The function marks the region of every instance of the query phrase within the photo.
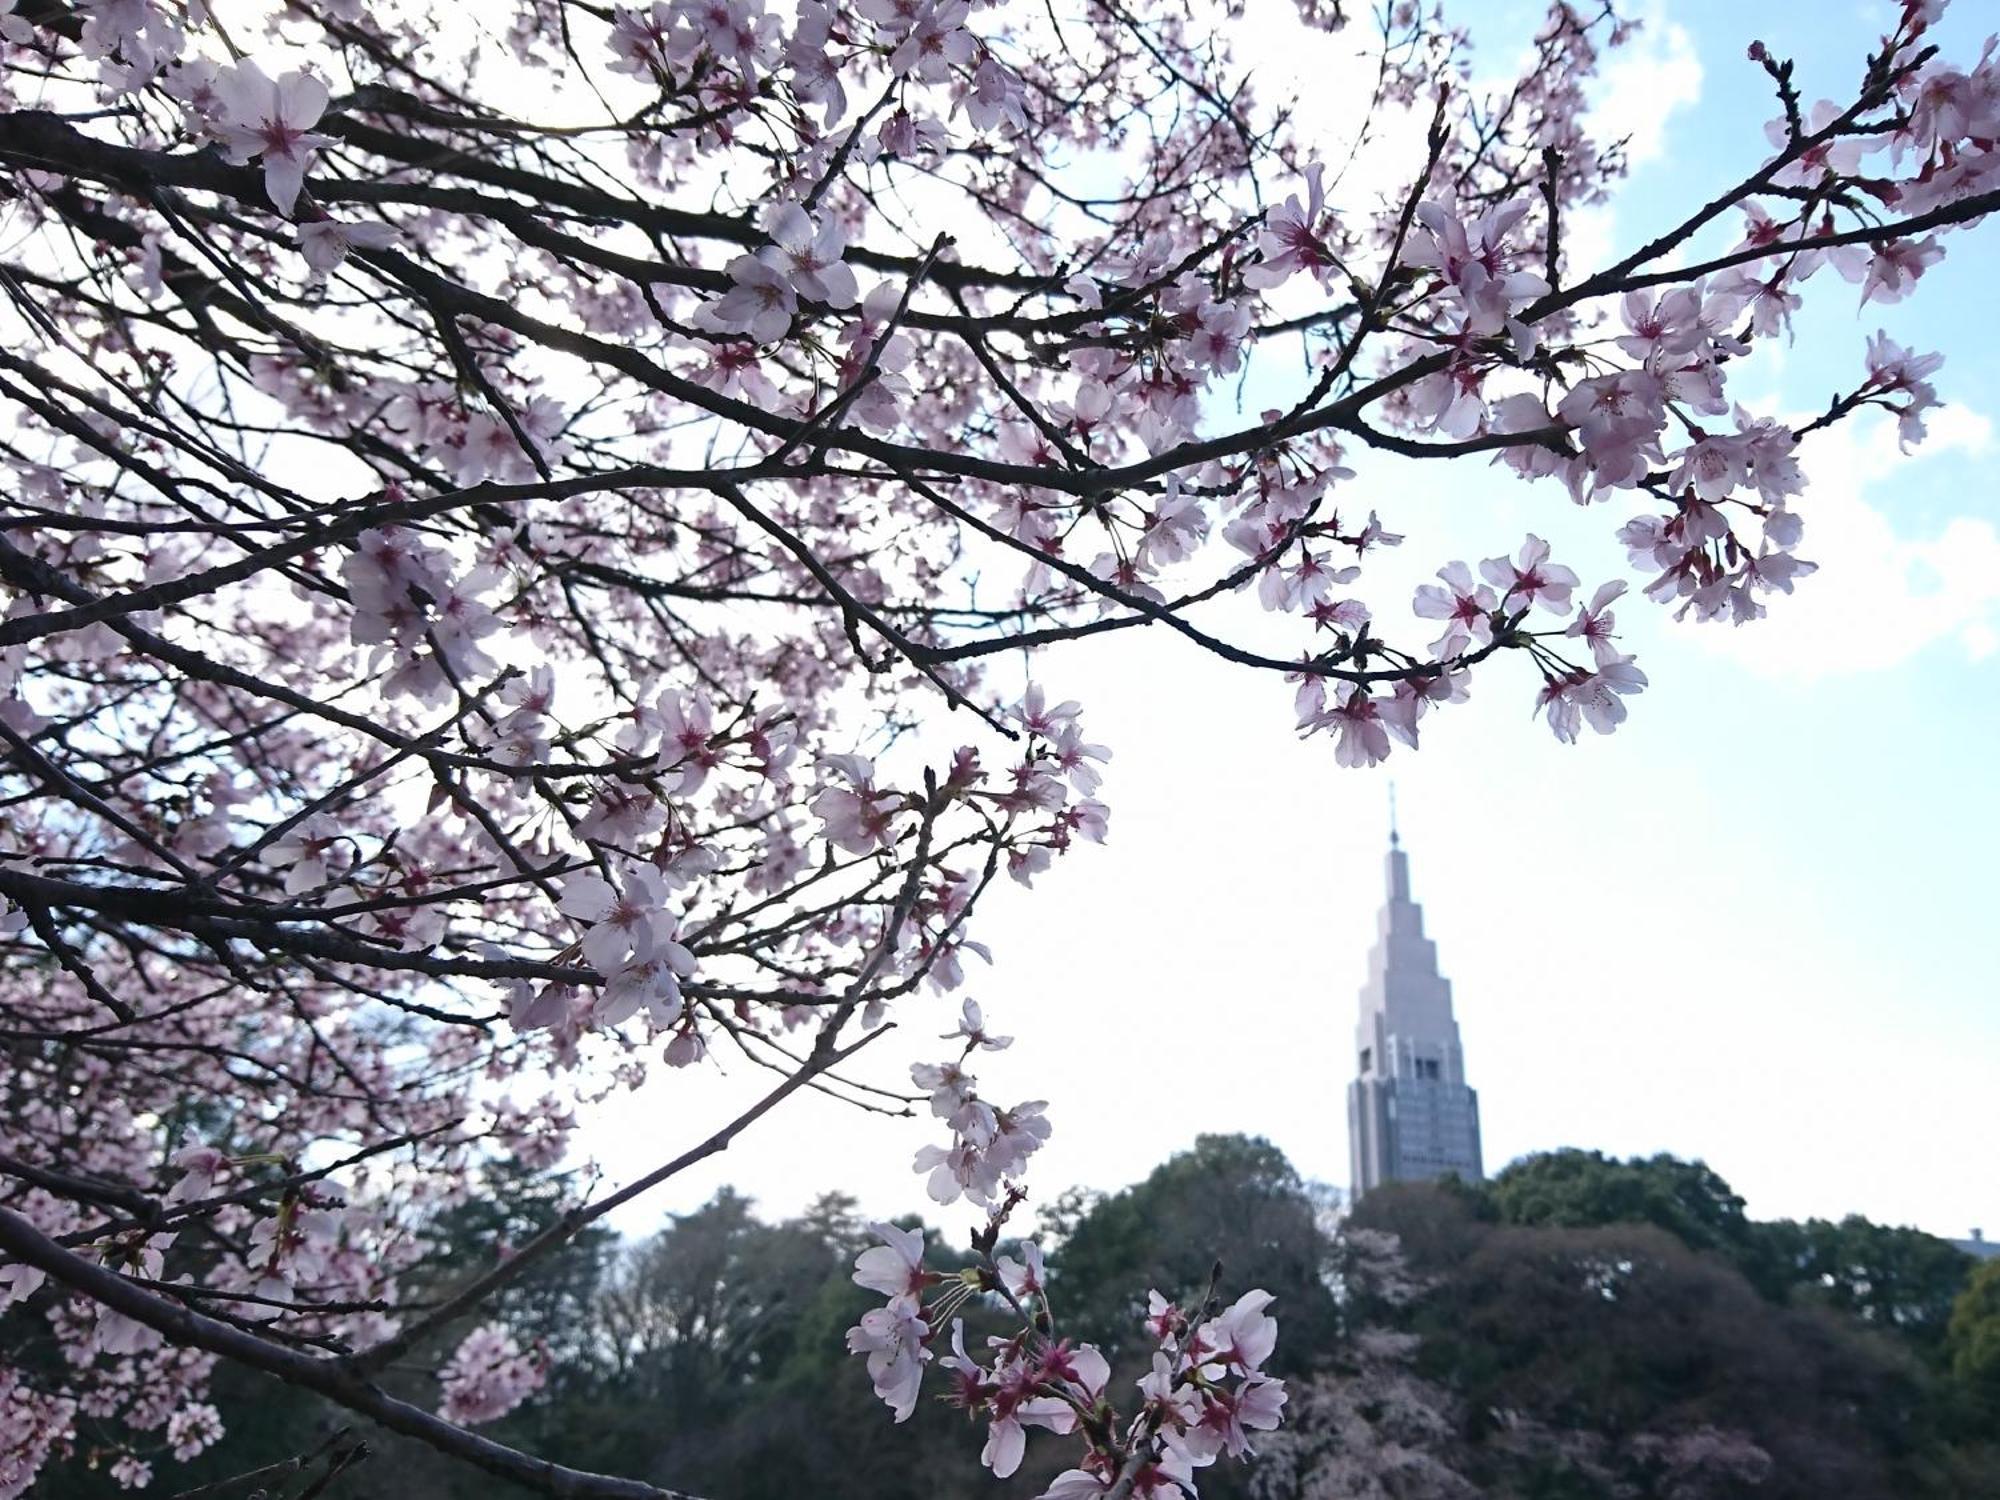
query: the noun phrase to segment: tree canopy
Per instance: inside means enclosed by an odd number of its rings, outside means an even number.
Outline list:
[[[1259,1434],[1248,1467],[1205,1475],[1203,1487],[1224,1496],[1423,1500],[1503,1494],[1583,1500],[1630,1496],[1841,1496],[1861,1500],[1980,1500],[2000,1468],[1992,1447],[1994,1275],[1958,1255],[1957,1311],[1941,1358],[1921,1325],[1886,1323],[1804,1280],[1774,1291],[1753,1284],[1725,1244],[1694,1244],[1639,1214],[1557,1224],[1516,1222],[1497,1208],[1524,1176],[1572,1177],[1573,1160],[1526,1158],[1490,1183],[1387,1186],[1342,1219],[1265,1140],[1209,1135],[1122,1191],[1070,1194],[1045,1226],[1048,1280],[1066,1320],[1102,1316],[1114,1365],[1144,1370],[1150,1355],[1121,1300],[1134,1277],[1178,1295],[1177,1275],[1201,1293],[1215,1269],[1165,1254],[1193,1227],[1218,1236],[1222,1300],[1253,1284],[1272,1288],[1288,1334],[1281,1367],[1298,1408],[1281,1431]],[[940,1391],[898,1425],[865,1420],[875,1398],[841,1338],[874,1301],[852,1273],[870,1233],[839,1194],[775,1222],[727,1188],[705,1205],[627,1242],[599,1234],[519,1287],[504,1308],[509,1337],[550,1358],[547,1381],[488,1427],[498,1437],[566,1464],[763,1500],[809,1492],[836,1500],[973,1496],[985,1487],[958,1461],[970,1440],[965,1413]],[[190,1485],[285,1462],[314,1443],[367,1443],[350,1483],[378,1500],[475,1500],[492,1488],[411,1438],[349,1432],[338,1404],[226,1375],[216,1385],[223,1436],[184,1468]],[[517,1173],[444,1213],[450,1234],[481,1243],[560,1209],[573,1185]],[[63,1500],[101,1500],[118,1486],[82,1453],[45,1472],[39,1492]],[[1598,1166],[1701,1184],[1725,1202],[1735,1197],[1712,1168],[1660,1157]],[[959,1303],[968,1348],[1010,1331],[1005,1303],[992,1292]],[[387,1377],[407,1400],[432,1400],[442,1341]],[[1052,1482],[1062,1461],[1052,1446],[1031,1445],[1009,1491],[1026,1495]],[[925,1260],[949,1277],[979,1266],[926,1231]],[[1753,1234],[1796,1227],[1745,1218]],[[1058,1332],[1075,1339],[1095,1331],[1078,1320]]]

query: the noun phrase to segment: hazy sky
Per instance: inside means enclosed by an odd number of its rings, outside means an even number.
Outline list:
[[[1617,735],[1565,748],[1529,717],[1537,676],[1525,660],[1476,675],[1473,702],[1426,720],[1424,749],[1370,773],[1338,769],[1328,740],[1294,741],[1286,685],[1215,662],[1178,640],[1127,633],[1046,658],[1038,673],[1057,694],[1083,700],[1090,738],[1110,744],[1111,842],[1064,860],[1031,892],[999,890],[976,923],[997,959],[968,986],[1018,1044],[979,1068],[993,1098],[1047,1097],[1056,1132],[1030,1176],[1039,1203],[1073,1183],[1119,1187],[1207,1130],[1266,1134],[1309,1176],[1345,1185],[1352,1027],[1383,885],[1387,781],[1395,777],[1415,889],[1451,980],[1492,1171],[1519,1154],[1563,1146],[1702,1157],[1735,1184],[1757,1216],[1861,1214],[1961,1237],[1975,1224],[2000,1233],[2000,937],[1993,856],[2000,841],[2000,557],[1990,417],[2000,410],[2000,301],[1990,283],[2000,228],[1956,239],[1913,303],[1855,313],[1855,292],[1823,283],[1791,349],[1764,351],[1733,387],[1760,410],[1816,411],[1860,370],[1869,332],[1949,352],[1931,444],[1900,464],[1888,424],[1851,423],[1807,447],[1806,556],[1823,566],[1765,620],[1743,628],[1674,626],[1660,609],[1628,601],[1618,621],[1653,682]],[[1764,75],[1743,57],[1753,35],[1797,59],[1806,100],[1845,89],[1896,6],[1664,0],[1605,91],[1640,159],[1615,205],[1574,244],[1630,247],[1752,164],[1772,105]],[[1363,594],[1385,611],[1440,562],[1505,552],[1533,528],[1591,584],[1626,574],[1612,534],[1628,507],[1572,508],[1557,487],[1526,488],[1478,463],[1385,466],[1362,459],[1342,507],[1376,508],[1410,539]],[[621,1221],[635,1230],[732,1182],[780,1214],[837,1185],[877,1212],[916,1210],[956,1228],[974,1216],[928,1204],[907,1159],[937,1134],[929,1122],[883,1121],[812,1098],[772,1116],[716,1161],[667,1185]],[[639,1173],[705,1136],[722,1107],[763,1082],[738,1065],[727,1079],[665,1076],[605,1109],[577,1141],[618,1177]],[[1541,6],[1460,3],[1491,64],[1509,60]],[[1320,109],[1340,102],[1276,26],[1261,39],[1267,97],[1299,77]],[[877,1066],[914,1056],[910,1039],[950,1029],[955,999],[906,1006]],[[1976,56],[1980,7],[1961,1],[1948,50]],[[1221,625],[1263,626],[1232,601],[1212,616]]]

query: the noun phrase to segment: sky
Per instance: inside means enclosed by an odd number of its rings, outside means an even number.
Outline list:
[[[1530,714],[1537,677],[1525,661],[1475,675],[1472,702],[1426,720],[1424,748],[1366,773],[1336,767],[1330,741],[1294,739],[1288,686],[1141,630],[1074,645],[1036,667],[1053,694],[1082,701],[1088,737],[1109,745],[1110,840],[1062,861],[1029,892],[1008,886],[987,899],[975,929],[996,956],[967,986],[1016,1045],[978,1068],[991,1098],[1046,1098],[1055,1133],[1029,1175],[1038,1204],[1074,1184],[1115,1190],[1209,1131],[1271,1138],[1306,1177],[1344,1187],[1354,1018],[1384,887],[1388,785],[1394,779],[1415,890],[1455,994],[1470,1080],[1479,1090],[1487,1168],[1559,1146],[1701,1158],[1730,1180],[1755,1217],[1861,1215],[1953,1236],[2000,1231],[2000,938],[1993,854],[2000,841],[2000,504],[1990,480],[2000,408],[2000,348],[1967,332],[1999,326],[1994,226],[1959,238],[1910,303],[1855,311],[1853,293],[1820,283],[1793,345],[1760,353],[1734,386],[1757,411],[1808,414],[1860,371],[1869,333],[1948,353],[1929,444],[1903,458],[1889,423],[1846,423],[1806,447],[1805,555],[1822,567],[1753,626],[1692,626],[1630,600],[1618,622],[1652,682],[1616,735],[1563,747]],[[1635,168],[1613,203],[1574,231],[1580,257],[1635,244],[1754,161],[1772,105],[1767,80],[1743,55],[1756,35],[1796,61],[1807,101],[1845,87],[1894,5],[1658,0],[1602,87],[1604,117],[1633,136]],[[812,1098],[790,1103],[714,1159],[625,1210],[619,1225],[637,1233],[731,1183],[780,1215],[837,1186],[877,1214],[912,1212],[961,1230],[975,1215],[927,1203],[908,1157],[939,1132]],[[1386,466],[1361,458],[1345,505],[1375,508],[1409,539],[1383,575],[1416,583],[1441,562],[1509,551],[1532,528],[1591,584],[1627,574],[1612,534],[1628,510],[1572,507],[1556,487],[1527,487],[1477,461]],[[716,1077],[694,1069],[603,1105],[576,1140],[618,1182],[703,1139],[722,1110],[768,1083],[738,1064]],[[1244,41],[1270,95],[1297,86],[1309,107],[1338,112],[1340,77],[1301,52],[1271,5],[1252,4]],[[1494,66],[1513,61],[1541,6],[1455,5]],[[882,1083],[954,1022],[956,999],[906,1005],[874,1076]],[[1977,7],[1961,1],[1946,49],[1975,56]],[[1206,623],[1256,632],[1255,605],[1225,600]]]

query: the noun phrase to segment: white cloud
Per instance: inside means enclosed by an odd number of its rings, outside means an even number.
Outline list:
[[[1656,1],[1633,12],[1641,27],[1627,44],[1605,55],[1597,84],[1591,91],[1592,122],[1599,137],[1609,139],[1627,138],[1627,157],[1634,167],[1659,158],[1665,153],[1668,126],[1676,110],[1697,104],[1701,97],[1705,75],[1692,39],[1684,27],[1666,19],[1666,6]]]
[[[1946,406],[1931,416],[1929,441],[1907,456],[1899,452],[1892,420],[1842,424],[1815,438],[1803,456],[1809,485],[1797,508],[1807,524],[1799,554],[1819,564],[1819,572],[1801,581],[1792,596],[1767,596],[1768,618],[1738,628],[1713,624],[1688,627],[1698,642],[1762,674],[1796,681],[1895,668],[1938,642],[1955,639],[1970,660],[1983,659],[2000,645],[2000,537],[1992,519],[1955,515],[1932,535],[1915,539],[1899,535],[1888,513],[1869,502],[1870,494],[1893,499],[1895,483],[1915,466],[1982,456],[1992,445],[1992,421],[1965,406]]]
[[[1655,2],[1636,12],[1641,25],[1628,44],[1606,55],[1590,98],[1592,132],[1599,141],[1627,140],[1627,161],[1636,168],[1662,157],[1667,150],[1669,129],[1679,112],[1700,103],[1705,75],[1693,42],[1685,28],[1665,19],[1665,5]],[[1572,214],[1566,229],[1570,264],[1580,275],[1611,262],[1619,247],[1617,193],[1608,204]]]

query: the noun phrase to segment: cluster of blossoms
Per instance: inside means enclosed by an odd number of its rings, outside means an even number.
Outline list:
[[[450,1420],[471,1426],[491,1422],[509,1413],[545,1384],[546,1360],[522,1351],[512,1334],[499,1324],[480,1325],[468,1334],[439,1373],[442,1396],[440,1412]]]
[[[758,344],[775,343],[788,332],[802,300],[838,309],[854,306],[859,296],[854,272],[842,260],[846,240],[835,225],[818,225],[798,204],[780,202],[767,211],[763,224],[773,243],[755,252],[737,257],[726,267],[733,289],[697,310],[697,325],[715,332],[746,334]]]
[[[1095,796],[1103,781],[1099,767],[1111,757],[1108,748],[1085,740],[1078,703],[1071,699],[1049,706],[1040,687],[1032,684],[1013,716],[1029,736],[1024,756],[1011,768],[1006,786],[994,799],[1003,812],[1029,820],[1029,831],[1013,843],[1008,856],[1008,874],[1026,886],[1077,838],[1102,843],[1107,834],[1109,811]]]
[[[581,954],[605,979],[593,1017],[601,1025],[617,1025],[643,1007],[658,1027],[669,1027],[684,1014],[681,981],[695,973],[695,958],[679,940],[679,920],[669,908],[669,878],[655,864],[627,859],[615,871],[616,884],[596,874],[571,875],[565,883],[560,910],[588,926],[580,942]]]
[[[500,629],[500,622],[481,598],[499,581],[498,571],[486,565],[460,570],[448,553],[403,528],[393,527],[365,533],[340,567],[354,607],[351,627],[353,643],[374,648],[375,658],[392,666],[385,685],[391,693],[406,693],[424,702],[442,702],[456,681],[482,680],[498,666],[479,644]]]
[[[563,434],[570,418],[561,403],[542,393],[527,394],[505,413],[469,405],[453,387],[425,382],[397,382],[384,389],[375,405],[383,422],[449,474],[456,485],[467,486],[488,480],[504,483],[525,483],[537,478],[538,466],[560,461],[566,450]],[[310,374],[268,362],[263,368],[264,384],[274,391],[287,390]],[[338,230],[342,244],[360,244],[358,226]]]
[[[1033,1241],[1022,1245],[1020,1258],[992,1254],[1000,1224],[1017,1199],[1010,1197],[974,1238],[979,1262],[950,1277],[925,1267],[923,1232],[879,1223],[871,1229],[883,1243],[859,1254],[853,1280],[888,1299],[848,1332],[849,1352],[864,1356],[875,1390],[902,1422],[916,1409],[926,1364],[935,1361],[949,1378],[946,1400],[989,1425],[980,1460],[1000,1479],[1013,1475],[1024,1457],[1030,1428],[1083,1441],[1081,1461],[1055,1479],[1042,1500],[1089,1500],[1115,1491],[1143,1496],[1192,1495],[1197,1471],[1223,1457],[1242,1458],[1251,1452],[1250,1433],[1276,1429],[1286,1397],[1283,1382],[1262,1373],[1276,1345],[1277,1323],[1266,1311],[1273,1299],[1263,1291],[1246,1292],[1225,1310],[1190,1313],[1152,1290],[1145,1325],[1152,1350],[1135,1415],[1123,1422],[1109,1400],[1111,1365],[1095,1346],[1058,1337],[1041,1252]],[[990,1336],[983,1358],[968,1353],[960,1311],[983,1294],[1002,1303],[1018,1326],[1012,1334]],[[934,1347],[948,1318],[950,1352],[937,1356]]]
[[[960,1028],[945,1039],[964,1039],[960,1056],[938,1064],[912,1064],[912,1081],[928,1095],[933,1114],[947,1123],[953,1137],[949,1146],[928,1145],[917,1151],[915,1171],[927,1175],[928,1195],[941,1204],[953,1203],[960,1197],[989,1208],[1001,1200],[1030,1157],[1049,1136],[1051,1126],[1044,1115],[1046,1101],[1028,1101],[1007,1109],[996,1108],[977,1094],[977,1079],[962,1066],[976,1050],[1004,1050],[1013,1038],[988,1035],[976,1000],[963,1001]]]
[[[1269,1294],[1253,1290],[1216,1315],[1191,1315],[1152,1290],[1146,1324],[1153,1348],[1137,1414],[1122,1428],[1107,1396],[1112,1368],[1097,1347],[1057,1338],[1041,1248],[1030,1240],[1019,1257],[993,1254],[1001,1225],[1026,1194],[1012,1178],[1049,1131],[1039,1101],[999,1111],[982,1099],[963,1063],[976,1052],[1005,1050],[1013,1038],[989,1033],[981,1006],[968,998],[951,1039],[963,1044],[952,1061],[913,1066],[912,1078],[953,1133],[952,1147],[925,1147],[914,1162],[937,1202],[950,1203],[963,1196],[988,1210],[987,1224],[973,1239],[980,1263],[952,1277],[926,1268],[924,1232],[881,1222],[870,1227],[881,1243],[858,1255],[853,1280],[888,1299],[847,1332],[848,1351],[863,1356],[876,1392],[902,1422],[914,1412],[927,1363],[949,1373],[947,1400],[988,1424],[981,1460],[999,1479],[1012,1475],[1024,1459],[1030,1428],[1084,1439],[1082,1463],[1059,1476],[1044,1500],[1077,1500],[1110,1492],[1127,1479],[1129,1494],[1194,1493],[1194,1472],[1224,1456],[1241,1458],[1250,1452],[1250,1432],[1276,1429],[1285,1399],[1284,1383],[1262,1373],[1277,1341]],[[994,1295],[1020,1322],[1012,1335],[990,1337],[984,1358],[968,1353],[960,1310],[983,1293]],[[948,1325],[948,1354],[935,1347]]]
[[[258,1217],[249,1230],[247,1260],[259,1277],[253,1286],[256,1294],[280,1306],[332,1279],[333,1266],[351,1242],[343,1192],[331,1185],[314,1184],[299,1193],[285,1195],[276,1212]]]
[[[340,1191],[320,1180],[260,1199],[241,1190],[252,1166],[194,1142],[173,1153],[174,1181],[159,1203],[178,1216],[197,1212],[216,1194],[233,1194],[205,1221],[245,1247],[242,1256],[211,1267],[201,1280],[210,1297],[224,1299],[241,1327],[285,1318],[323,1338],[365,1346],[383,1337],[394,1324],[350,1302],[393,1294],[396,1273],[416,1257],[416,1243],[376,1217],[347,1210]],[[120,1372],[109,1384],[75,1399],[46,1396],[0,1375],[0,1498],[29,1494],[40,1467],[56,1451],[74,1441],[80,1418],[95,1432],[113,1414],[123,1423],[128,1447],[103,1453],[103,1461],[119,1485],[146,1488],[160,1458],[187,1463],[223,1439],[224,1421],[214,1404],[190,1396],[207,1383],[215,1357],[170,1345],[156,1327],[101,1304],[55,1302],[47,1310],[49,1321],[79,1373],[98,1367]],[[170,1264],[182,1237],[177,1231],[135,1228],[97,1239],[88,1257],[107,1269],[152,1283],[187,1282],[187,1275]],[[43,1303],[53,1285],[42,1270],[16,1262],[0,1268],[0,1311]],[[85,1229],[87,1219],[37,1191],[17,1200],[17,1211],[57,1233]]]
[[[27,1494],[52,1452],[72,1439],[78,1404],[72,1398],[49,1395],[34,1388],[15,1370],[0,1367],[0,1431],[9,1435],[0,1448],[0,1500],[16,1500]]]

